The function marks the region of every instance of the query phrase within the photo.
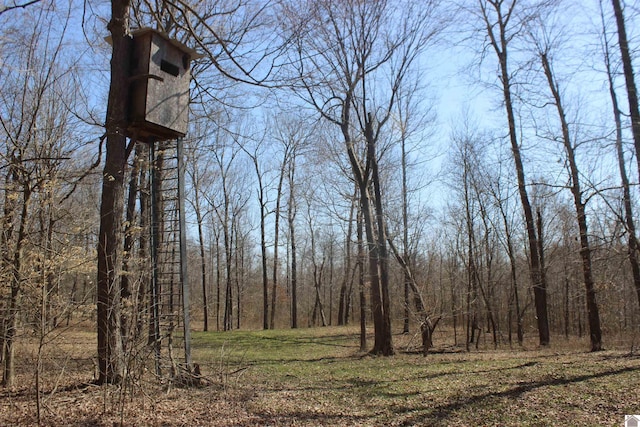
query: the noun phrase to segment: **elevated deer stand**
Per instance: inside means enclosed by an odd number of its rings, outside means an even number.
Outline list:
[[[183,328],[184,360],[187,371],[191,371],[189,299],[185,214],[184,158],[182,140],[188,130],[188,117],[190,73],[191,61],[202,56],[192,49],[158,31],[147,28],[132,31],[131,66],[129,85],[129,118],[127,132],[131,140],[147,142],[150,146],[151,186],[151,210],[150,255],[152,268],[151,289],[151,312],[149,341],[154,347],[157,375],[162,374],[161,353],[163,346],[167,350],[173,377],[175,366],[172,351],[174,330],[181,321]]]

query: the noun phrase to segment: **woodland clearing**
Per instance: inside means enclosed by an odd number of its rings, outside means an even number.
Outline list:
[[[287,330],[214,332],[194,332],[192,339],[193,358],[202,371],[202,383],[197,387],[182,387],[159,380],[149,371],[125,381],[123,386],[96,386],[91,384],[91,373],[94,369],[95,335],[88,327],[67,330],[45,345],[41,354],[42,373],[40,380],[40,424],[47,426],[263,426],[472,425],[624,425],[624,414],[639,413],[640,357],[625,339],[612,344],[610,350],[588,353],[588,338],[568,340],[557,338],[550,348],[485,348],[482,344],[470,351],[436,342],[434,353],[424,357],[414,348],[419,338],[411,335],[394,335],[397,355],[390,357],[375,357],[359,352],[358,330],[354,327],[334,327]],[[35,379],[37,347],[24,338],[20,347],[17,387],[0,390],[0,425],[38,425]]]

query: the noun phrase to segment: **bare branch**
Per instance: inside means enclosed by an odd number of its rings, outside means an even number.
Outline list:
[[[14,3],[13,5],[5,5],[1,7],[0,8],[0,15],[15,9],[22,9],[34,4],[35,4],[41,1],[42,0],[31,0],[24,3],[18,4]]]

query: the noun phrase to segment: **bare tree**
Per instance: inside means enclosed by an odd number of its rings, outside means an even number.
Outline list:
[[[276,187],[276,198],[274,210],[274,231],[273,254],[272,284],[270,326],[273,330],[275,326],[276,307],[278,287],[279,265],[279,254],[280,220],[283,215],[282,210],[285,183],[289,184],[289,201],[294,203],[294,206],[289,206],[287,216],[294,216],[288,220],[295,221],[296,210],[294,188],[295,162],[296,158],[303,150],[304,146],[308,144],[308,139],[313,133],[314,126],[310,125],[303,120],[294,120],[291,116],[284,119],[276,119],[274,128],[275,132],[274,136],[281,149],[281,159],[279,163],[279,170]],[[293,249],[295,245],[295,225],[289,229],[292,248],[291,256],[295,257]],[[292,294],[292,315],[295,310],[297,318],[297,308],[293,311],[293,306],[297,306],[297,285],[295,303]],[[292,279],[294,275],[292,270]]]
[[[380,178],[378,142],[395,105],[397,92],[407,72],[435,32],[434,2],[419,5],[411,2],[393,3],[382,1],[364,3],[350,0],[337,2],[319,1],[290,5],[283,13],[288,19],[287,26],[292,28],[297,50],[292,60],[299,83],[293,86],[298,95],[316,109],[323,118],[340,129],[354,179],[359,187],[359,196],[367,240],[375,336],[372,353],[387,355],[393,354],[390,319],[388,250],[386,242],[381,182]],[[384,77],[391,84],[383,91],[379,85]]]
[[[544,23],[537,22],[538,29],[530,30],[538,57],[552,97],[552,103],[555,107],[561,131],[561,140],[565,151],[570,182],[569,187],[573,197],[579,231],[580,249],[582,264],[583,277],[586,293],[586,300],[592,351],[602,351],[602,335],[598,305],[596,299],[595,287],[592,269],[592,250],[590,245],[586,209],[575,151],[575,144],[571,136],[569,120],[564,105],[560,87],[551,64],[552,46],[550,42],[552,36],[545,27]],[[543,259],[541,247],[539,253],[541,263]],[[542,229],[538,228],[540,234]],[[542,34],[533,34],[538,32]]]
[[[121,333],[121,301],[118,281],[120,266],[120,243],[122,238],[121,219],[123,212],[124,188],[124,179],[128,153],[125,132],[128,120],[128,86],[129,70],[130,55],[129,18],[131,4],[129,0],[112,0],[111,5],[111,18],[108,25],[112,44],[111,79],[105,125],[106,137],[106,144],[100,213],[100,227],[98,237],[97,308],[98,356],[99,375],[96,383],[100,384],[120,382],[124,373],[123,347]]]
[[[247,147],[241,146],[242,150],[249,156],[253,165],[258,185],[257,195],[260,213],[260,237],[261,259],[262,282],[263,294],[263,329],[269,329],[269,294],[268,290],[269,286],[268,279],[267,256],[266,221],[268,213],[267,206],[267,189],[264,180],[265,172],[261,169],[259,161],[259,153],[260,147],[263,141],[259,141],[254,148],[253,152],[249,151]]]
[[[288,184],[289,190],[287,206],[287,216],[290,251],[290,274],[291,296],[291,328],[296,329],[298,326],[298,270],[297,257],[296,234],[296,229],[295,225],[298,205],[297,202],[295,185],[296,167],[296,147],[294,146],[288,166]]]
[[[506,251],[509,262],[509,275],[511,287],[511,291],[509,301],[509,317],[508,321],[509,333],[509,342],[511,342],[511,327],[512,323],[511,318],[515,314],[516,326],[516,336],[519,345],[522,345],[524,340],[524,314],[527,308],[527,304],[523,304],[520,294],[517,270],[517,256],[515,248],[513,232],[513,227],[510,220],[509,205],[508,201],[511,196],[503,194],[504,191],[499,181],[488,188],[497,206],[503,229],[502,238],[502,244]]]
[[[0,155],[0,169],[3,175],[3,208],[0,223],[0,275],[9,292],[8,301],[0,307],[2,326],[0,330],[4,385],[13,386],[15,377],[15,345],[20,319],[29,317],[21,313],[25,284],[38,277],[41,288],[41,330],[44,334],[51,326],[49,295],[54,292],[52,272],[53,240],[54,226],[58,219],[54,214],[55,206],[72,193],[64,196],[62,191],[73,191],[63,187],[63,175],[61,169],[70,152],[71,141],[69,112],[66,108],[72,101],[66,79],[72,77],[73,68],[63,62],[63,52],[70,12],[58,19],[55,12],[35,6],[22,16],[29,25],[4,22],[3,30],[8,37],[3,37],[3,56],[0,60],[5,65],[0,72],[3,88],[0,98],[0,136],[2,151]],[[50,20],[57,23],[59,27],[49,28],[44,24]],[[32,246],[39,243],[39,251]]]
[[[366,314],[367,312],[365,274],[365,255],[363,225],[363,219],[359,208],[356,216],[357,252],[357,263],[356,268],[358,280],[358,285],[360,308],[360,351],[364,352],[367,348]]]
[[[120,335],[121,308],[120,291],[117,285],[121,263],[122,238],[121,221],[123,214],[124,178],[130,147],[127,147],[128,107],[127,103],[130,62],[130,22],[131,18],[139,25],[156,27],[186,42],[191,36],[207,57],[202,68],[213,68],[232,81],[259,85],[264,84],[274,70],[274,63],[278,50],[270,42],[260,46],[267,46],[259,52],[253,47],[244,50],[244,45],[252,43],[248,39],[256,33],[276,41],[277,35],[264,31],[267,5],[242,0],[231,5],[217,4],[212,7],[180,1],[165,1],[153,4],[148,2],[136,2],[133,9],[130,0],[112,0],[108,27],[112,47],[109,97],[105,122],[106,142],[100,215],[100,226],[98,246],[97,315],[99,376],[98,384],[121,382],[124,369],[122,359],[122,339]],[[199,96],[204,96],[211,93],[204,87]],[[226,243],[230,245],[230,235],[225,235]],[[221,25],[221,19],[230,25]]]
[[[310,254],[312,270],[312,274],[314,289],[314,301],[311,319],[311,324],[316,325],[317,316],[320,315],[321,323],[323,327],[328,325],[321,291],[325,269],[327,256],[322,250],[321,261],[318,261],[317,238],[319,234],[317,228],[317,224],[314,223],[312,211],[311,207],[313,194],[305,194],[305,201],[307,205],[306,218],[309,233],[310,245]]]
[[[225,282],[223,326],[224,331],[233,329],[234,309],[237,305],[234,299],[234,258],[236,254],[233,247],[241,236],[237,236],[238,229],[236,224],[240,219],[240,213],[248,201],[248,196],[244,194],[243,181],[244,177],[238,171],[238,155],[240,148],[233,142],[231,146],[224,146],[225,139],[224,130],[217,133],[220,139],[217,146],[212,147],[214,160],[219,173],[220,184],[219,200],[211,201],[222,231],[222,241],[224,252],[224,278]],[[240,297],[236,292],[236,298]]]
[[[424,76],[417,74],[408,77],[398,91],[398,98],[395,108],[392,126],[395,134],[392,144],[400,146],[401,220],[400,230],[389,234],[397,234],[401,236],[402,257],[411,270],[415,270],[415,262],[420,232],[418,231],[424,222],[420,217],[425,212],[421,212],[420,205],[416,209],[415,195],[427,186],[427,175],[423,169],[428,161],[425,157],[427,153],[420,150],[420,142],[429,138],[429,121],[434,120],[434,115],[430,106],[426,106],[426,111],[422,110],[425,92],[421,86]],[[412,288],[409,276],[404,272],[404,312],[403,333],[409,333],[411,313],[411,300]]]
[[[130,172],[127,194],[127,199],[125,213],[124,240],[123,251],[123,259],[120,283],[121,291],[121,297],[125,300],[130,299],[134,293],[137,295],[133,288],[137,280],[132,280],[136,273],[133,265],[134,257],[134,245],[140,234],[135,231],[139,229],[139,225],[136,220],[136,204],[141,193],[140,184],[141,175],[147,165],[147,157],[148,153],[144,143],[136,143],[135,148],[133,162]],[[126,335],[129,331],[130,322],[133,322],[133,316],[137,316],[139,308],[133,304],[124,304],[135,308],[128,312],[122,311],[121,327],[122,333],[125,338],[125,344],[128,339]]]
[[[347,220],[347,231],[345,236],[344,259],[344,272],[339,292],[338,313],[338,325],[346,325],[349,321],[349,314],[351,306],[352,290],[353,281],[352,264],[352,245],[354,222],[358,220],[356,219],[357,209],[357,188],[355,188],[351,201],[349,211],[349,216]],[[358,264],[356,260],[356,269]]]
[[[536,313],[540,345],[549,345],[550,337],[547,306],[547,292],[541,268],[537,234],[535,227],[535,221],[527,189],[527,184],[518,136],[516,117],[514,110],[513,75],[510,70],[509,55],[509,48],[511,43],[520,33],[524,24],[536,14],[540,6],[536,5],[521,4],[516,0],[506,2],[502,0],[478,0],[479,17],[485,27],[488,43],[495,53],[499,63],[499,78],[509,130],[509,137],[517,178],[519,194],[525,220],[530,260],[530,275],[534,293]]]
[[[206,209],[206,201],[211,202],[211,196],[210,192],[211,182],[218,176],[213,173],[216,170],[211,167],[211,158],[205,156],[203,152],[199,150],[198,143],[204,142],[204,137],[197,137],[194,146],[190,147],[186,173],[191,179],[191,192],[192,196],[188,199],[195,213],[197,226],[200,268],[201,284],[203,307],[204,332],[209,330],[210,305],[209,284],[207,277],[207,258],[204,226],[213,209]]]
[[[635,290],[640,304],[640,264],[638,257],[639,244],[634,219],[630,181],[627,174],[623,142],[622,114],[615,89],[614,74],[607,30],[604,20],[604,13],[601,0],[600,2],[602,25],[602,44],[608,84],[615,126],[615,142],[616,152],[623,193],[624,216],[623,220],[628,234],[628,256],[631,267]],[[622,25],[622,31],[618,30],[618,35],[621,52],[628,52],[628,47],[621,8],[618,0],[612,0],[615,12],[617,25]],[[633,104],[631,97],[636,94],[634,78],[631,71],[631,78],[627,78],[627,67],[631,68],[631,62],[623,62],[627,91],[633,94],[629,98],[630,108]],[[638,140],[634,132],[635,147],[638,147]],[[623,57],[623,61],[631,61],[628,59]]]
[[[637,154],[640,153],[640,108],[638,102],[638,96],[630,50],[625,21],[623,8],[620,0],[612,0],[612,6],[615,14],[619,47],[624,73],[631,125],[632,134],[636,153],[636,159],[638,163],[638,171],[640,177],[640,156]]]

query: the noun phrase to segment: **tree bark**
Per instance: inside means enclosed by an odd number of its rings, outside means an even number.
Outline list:
[[[235,269],[236,301],[236,329],[240,329],[241,325],[241,312],[242,314],[241,298],[242,294],[241,289],[241,277],[244,273],[244,244],[238,222],[234,218],[233,227],[235,230],[235,251],[234,255],[235,261]]]
[[[366,322],[366,294],[364,272],[364,267],[365,257],[364,250],[363,221],[361,208],[359,207],[356,220],[357,222],[357,264],[356,268],[358,272],[359,295],[360,305],[360,351],[362,352],[366,351],[367,347]]]
[[[406,136],[403,128],[401,139],[401,161],[402,183],[402,210],[403,232],[403,257],[408,266],[410,262],[408,227],[408,202],[407,169]],[[410,296],[410,286],[408,274],[406,271],[404,274],[404,312],[403,333],[408,335],[410,328],[410,304],[409,300]]]
[[[612,0],[612,4],[616,20],[618,40],[623,68],[628,99],[632,133],[633,137],[639,176],[640,176],[640,108],[638,102],[638,97],[630,50],[626,30],[626,25],[620,0]]]
[[[352,246],[351,241],[353,232],[354,216],[356,209],[356,205],[357,187],[354,196],[351,201],[349,217],[347,227],[347,234],[345,238],[345,263],[343,277],[339,293],[338,320],[338,325],[344,325],[348,324],[349,301],[351,293],[348,285],[350,280],[352,267],[351,268]]]
[[[203,217],[200,204],[200,192],[198,184],[198,180],[195,176],[196,172],[194,172],[194,198],[195,196],[194,205],[196,216],[198,235],[198,240],[200,260],[200,264],[201,286],[203,302],[203,321],[204,319],[203,331],[206,332],[209,330],[209,314],[208,307],[209,309],[206,263],[206,255],[204,238],[203,225],[204,218]]]
[[[131,283],[131,277],[133,273],[131,270],[130,262],[132,258],[135,239],[134,237],[136,206],[136,202],[139,190],[139,180],[140,166],[142,161],[138,148],[143,143],[136,143],[133,166],[130,172],[128,187],[124,236],[122,269],[121,276],[121,296],[123,300],[130,298],[132,294]],[[128,340],[126,335],[130,333],[130,322],[133,320],[134,314],[131,310],[122,310],[121,323],[121,328],[123,339],[123,348]]]
[[[272,281],[271,303],[270,324],[271,329],[275,329],[275,319],[278,281],[279,265],[279,240],[280,220],[280,216],[282,196],[282,191],[286,169],[288,154],[288,147],[285,147],[285,152],[280,170],[280,171],[276,193],[276,202],[274,214],[275,215],[274,224],[274,241],[273,258]]]
[[[124,185],[124,176],[126,161],[127,94],[128,90],[130,40],[129,33],[129,0],[111,0],[111,20],[108,25],[112,43],[111,76],[106,122],[106,154],[103,178],[97,253],[98,263],[97,270],[97,302],[98,366],[99,373],[97,384],[121,382],[124,370],[122,342],[120,328],[121,295],[117,280],[120,267],[121,226],[123,213]]]
[[[146,237],[140,239],[138,255],[142,265],[139,278],[138,291],[138,304],[139,312],[137,313],[136,338],[139,338],[142,334],[145,322],[149,321],[150,295],[148,286],[151,282],[150,278],[149,247],[150,242],[148,238],[150,234],[149,223],[150,202],[149,171],[149,165],[148,161],[150,147],[146,144],[141,144],[135,149],[145,167],[140,167],[139,176],[140,217],[139,222],[142,235]]]
[[[389,286],[389,258],[386,235],[382,199],[381,181],[379,175],[376,145],[377,139],[374,135],[373,124],[373,115],[369,112],[366,118],[364,134],[367,144],[368,163],[371,167],[371,179],[374,191],[374,203],[376,223],[376,252],[379,274],[378,284],[380,301],[378,310],[374,310],[374,321],[377,325],[374,346],[371,353],[389,356],[394,354],[391,326]],[[376,323],[376,315],[378,318]]]
[[[386,317],[388,317],[388,310],[385,310],[383,299],[383,294],[380,277],[380,257],[379,248],[373,226],[373,215],[367,186],[360,185],[360,201],[363,217],[364,229],[367,242],[369,258],[369,275],[371,290],[371,308],[373,316],[374,328],[374,345],[371,351],[372,354],[389,355],[393,355],[393,349],[390,334],[390,327],[386,323]]]
[[[502,1],[491,0],[487,2],[493,7],[497,15],[497,21],[493,24],[488,15],[488,11],[483,1],[479,0],[489,40],[499,60],[500,74],[505,108],[507,116],[512,154],[516,171],[519,195],[524,214],[530,259],[530,276],[533,289],[540,346],[547,346],[550,342],[550,335],[547,308],[547,293],[546,284],[542,277],[535,226],[535,221],[528,195],[523,163],[521,156],[520,147],[517,136],[516,121],[511,90],[511,77],[508,67],[508,39],[506,25],[512,17],[515,4],[507,11],[507,15],[503,16]]]
[[[325,262],[325,257],[323,253],[322,263],[319,266],[316,260],[316,245],[315,236],[310,209],[308,210],[308,220],[311,245],[311,260],[313,273],[313,279],[315,295],[314,307],[312,313],[312,325],[315,327],[318,313],[320,314],[321,322],[321,326],[326,327],[327,323],[323,304],[320,289],[322,285],[322,280]]]
[[[265,191],[259,166],[257,151],[254,155],[250,155],[254,165],[258,183],[258,200],[260,208],[260,237],[261,259],[262,280],[263,294],[263,329],[265,330],[269,329],[269,303],[268,284],[267,257],[266,230],[266,208]]]
[[[15,339],[17,332],[19,318],[18,313],[22,291],[21,287],[22,283],[22,269],[24,248],[27,237],[27,223],[32,192],[28,183],[23,183],[21,210],[19,223],[10,271],[11,271],[10,287],[11,291],[10,295],[8,311],[8,320],[5,327],[4,346],[4,365],[3,382],[4,386],[13,387],[15,378]]]
[[[343,101],[340,125],[354,178],[358,186],[360,205],[363,220],[364,230],[367,241],[369,264],[369,277],[371,289],[371,307],[374,325],[374,344],[371,354],[390,355],[394,354],[391,335],[388,299],[388,289],[382,289],[388,285],[388,271],[386,266],[381,266],[381,257],[379,241],[380,235],[384,236],[384,225],[382,216],[376,218],[376,225],[383,228],[376,233],[374,229],[374,215],[372,211],[372,199],[369,189],[372,180],[369,175],[373,168],[372,161],[377,161],[373,137],[371,133],[371,121],[368,117],[365,132],[365,138],[367,143],[366,156],[367,167],[363,168],[355,150],[354,144],[351,137],[350,122],[351,104],[354,93],[348,92]],[[380,279],[385,275],[386,283]],[[385,305],[385,293],[387,300]]]
[[[629,179],[627,174],[622,136],[622,116],[615,89],[613,74],[611,67],[609,49],[608,44],[605,44],[605,61],[609,90],[616,129],[616,152],[623,191],[624,221],[625,227],[628,234],[628,256],[631,267],[633,280],[639,306],[640,304],[640,263],[638,259],[638,251],[640,247],[635,226]],[[616,13],[616,17],[619,27],[622,26],[624,31],[624,21],[620,7],[619,1],[613,0],[614,4],[614,9],[617,3]],[[622,50],[623,41],[628,55],[628,46],[626,42],[626,30],[621,36],[619,30],[619,42]],[[635,93],[635,84],[631,67],[631,61],[628,65],[630,69],[632,78],[629,81],[633,93]],[[638,140],[633,137],[636,144],[636,153],[638,153]],[[603,22],[603,31],[606,30]],[[625,79],[626,77],[626,66],[625,68]]]
[[[290,162],[288,178],[289,178],[289,191],[288,214],[289,233],[291,257],[291,328],[296,329],[298,326],[298,312],[297,289],[297,261],[295,233],[295,221],[297,206],[296,207],[294,180],[295,174],[295,153],[294,151]]]
[[[585,204],[582,199],[582,192],[580,187],[579,174],[575,153],[570,137],[568,124],[559,90],[553,76],[553,72],[546,52],[542,52],[540,57],[545,75],[554,100],[561,126],[563,143],[567,156],[571,181],[571,191],[573,195],[579,229],[580,253],[582,260],[583,277],[586,293],[586,299],[591,345],[591,351],[602,351],[602,334],[594,281],[592,272],[591,251],[588,236],[588,228],[585,208]]]
[[[505,231],[505,237],[507,249],[507,254],[509,259],[510,277],[511,284],[513,295],[513,309],[515,310],[516,322],[516,332],[518,344],[522,346],[524,338],[524,327],[523,320],[524,314],[521,308],[517,278],[517,273],[516,258],[511,231],[509,227],[508,219],[502,203],[498,203]]]
[[[221,283],[222,269],[221,262],[220,239],[220,232],[215,230],[214,229],[215,241],[216,245],[215,249],[216,269],[216,330],[219,331],[220,329],[221,287]]]
[[[229,225],[229,217],[227,212],[225,212],[225,222],[223,225],[223,234],[225,254],[225,300],[223,324],[223,330],[228,331],[233,329],[233,279],[232,275],[233,257],[233,229],[231,225]]]

